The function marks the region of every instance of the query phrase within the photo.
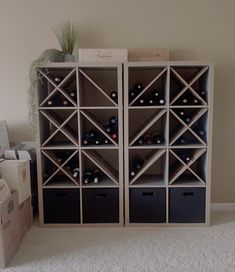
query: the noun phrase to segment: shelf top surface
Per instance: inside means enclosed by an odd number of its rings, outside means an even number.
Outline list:
[[[177,66],[213,66],[215,62],[209,61],[202,61],[188,60],[186,61],[157,61],[137,62],[51,62],[41,66],[38,68],[73,68],[80,67],[78,68],[93,67],[101,67],[114,68],[122,65],[123,64],[127,66],[133,67],[150,66],[148,67],[154,66],[158,67]]]

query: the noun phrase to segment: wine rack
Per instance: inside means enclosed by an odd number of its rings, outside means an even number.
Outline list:
[[[209,63],[187,62],[130,62],[124,64],[124,138],[125,178],[125,225],[132,225],[144,224],[165,225],[190,224],[201,225],[208,225],[210,220],[210,199],[212,120],[213,94],[213,64]],[[157,134],[157,142],[152,135]]]
[[[55,226],[123,225],[125,216],[125,225],[151,224],[158,225],[208,225],[210,220],[211,155],[212,135],[213,87],[213,64],[202,62],[128,62],[123,64],[119,63],[51,63],[39,68],[38,93],[38,169],[39,191],[40,223],[44,226]]]
[[[66,226],[107,225],[123,225],[123,153],[122,100],[122,65],[117,63],[102,64],[58,63],[51,63],[38,68],[38,117],[39,121],[38,134],[38,166],[39,188],[40,224],[44,226]]]

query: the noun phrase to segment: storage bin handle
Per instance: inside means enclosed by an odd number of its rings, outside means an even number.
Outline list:
[[[95,196],[97,198],[102,198],[106,197],[106,193],[96,193]]]
[[[67,194],[63,192],[59,193],[56,193],[56,196],[61,197],[65,197]]]
[[[154,193],[152,192],[142,192],[142,195],[145,196],[153,196]]]
[[[193,196],[195,194],[192,192],[185,192],[184,191],[183,196]]]

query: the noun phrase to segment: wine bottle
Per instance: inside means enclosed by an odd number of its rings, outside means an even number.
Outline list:
[[[93,173],[93,182],[96,184],[100,182],[101,180],[101,174],[100,170],[95,170]]]
[[[80,169],[77,167],[73,169],[73,177],[78,178],[79,178]]]
[[[71,98],[76,99],[76,91],[73,91],[69,93],[70,97],[73,97]]]
[[[144,143],[144,139],[142,135],[137,141],[136,144],[139,145],[143,145]]]
[[[105,131],[109,134],[113,131],[113,127],[108,121],[105,125]]]
[[[148,100],[148,105],[151,105],[149,106],[154,105],[154,99],[150,97]]]
[[[134,86],[130,89],[129,94],[129,100],[131,101],[136,97],[137,97],[140,92],[142,91],[143,87],[141,83],[138,83],[134,84]]]
[[[144,160],[141,158],[137,157],[133,159],[131,166],[130,176],[134,177],[137,173],[142,167],[144,163]]]
[[[54,105],[53,100],[48,100],[47,102],[48,106],[53,106]]]
[[[146,134],[143,136],[144,144],[151,145],[152,143],[152,136],[150,134]]]
[[[137,90],[138,92],[142,91],[143,87],[142,83],[138,82],[139,83],[135,83],[134,88],[134,90]]]
[[[110,95],[110,96],[116,103],[118,100],[118,95],[116,91],[112,91]]]
[[[62,77],[58,76],[57,76],[54,78],[54,82],[58,84],[62,81]]]
[[[97,132],[93,130],[90,130],[89,133],[89,137],[93,139],[95,142],[95,140],[97,136]]]
[[[160,97],[159,102],[160,105],[164,105],[165,103],[165,99],[161,98]]]
[[[152,139],[152,143],[155,144],[162,144],[162,138],[160,134],[157,133],[153,135]]]
[[[159,97],[160,95],[160,94],[157,90],[153,90],[151,93],[152,98],[156,98],[155,99]]]
[[[57,157],[56,160],[58,164],[61,164],[63,160],[61,157]]]
[[[90,136],[91,135],[87,134],[83,137],[82,142],[82,144],[85,145],[89,145],[93,144],[94,141],[93,140]]]
[[[183,161],[187,163],[191,160],[191,154],[188,152],[183,152],[185,151],[181,152],[178,154],[182,161]]]
[[[111,137],[113,140],[117,140],[118,136],[119,135],[115,132],[113,132],[111,133]]]
[[[138,103],[140,106],[144,106],[146,103],[145,99],[144,98],[140,98],[138,101]]]
[[[193,98],[192,103],[192,104],[197,105],[195,104],[199,104],[199,100],[197,98]]]
[[[180,144],[186,144],[186,142],[187,142],[185,138],[181,138],[180,140]]]
[[[93,178],[93,174],[89,171],[86,171],[83,176],[83,182],[84,184],[88,184],[88,183],[92,182]]]
[[[68,100],[64,99],[62,101],[63,106],[68,106],[69,102]]]
[[[118,124],[118,118],[116,116],[112,116],[111,118],[110,116],[109,123],[109,124],[117,126]]]
[[[97,145],[101,145],[103,143],[103,139],[102,139],[101,135],[98,135],[98,133],[94,139],[95,144]]]

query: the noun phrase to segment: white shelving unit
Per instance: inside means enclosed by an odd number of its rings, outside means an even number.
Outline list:
[[[211,157],[212,137],[213,85],[214,65],[206,62],[187,62],[143,62],[111,63],[52,63],[38,69],[40,77],[38,84],[38,116],[39,120],[38,135],[38,166],[40,225],[45,226],[84,226],[123,225],[125,212],[125,225],[165,225],[169,226],[182,225],[208,225],[210,221]],[[83,145],[83,136],[91,130],[95,131],[109,142],[104,145]],[[104,175],[98,184],[83,184],[83,173],[97,169]],[[104,125],[111,116],[118,117],[118,138],[114,139],[105,129]],[[150,105],[140,104],[140,98],[145,102],[153,91],[157,91],[165,103]],[[161,142],[157,144],[150,143],[139,145],[139,139],[144,135],[161,134]],[[129,98],[129,91],[140,81],[143,87],[134,98]],[[134,158],[141,158],[143,162],[140,168],[131,176]],[[78,178],[72,175],[70,164],[81,169]],[[113,100],[110,96],[112,91],[118,92],[118,100]],[[184,154],[188,154],[190,160],[185,160]],[[193,103],[184,103],[186,98]]]
[[[106,225],[123,225],[123,165],[122,84],[122,65],[118,63],[99,64],[93,63],[84,64],[78,63],[52,63],[37,69],[40,76],[38,84],[38,113],[39,123],[38,146],[38,167],[40,222],[41,226],[69,226]],[[101,145],[83,145],[83,138],[91,129],[109,141],[109,144]],[[104,125],[111,116],[118,117],[118,139],[113,139],[105,130]],[[97,183],[83,184],[83,175],[87,170],[92,171],[99,169],[102,174],[101,182]],[[80,168],[79,177],[74,177],[71,171],[71,166]],[[112,99],[109,94],[113,91],[117,92],[117,100]]]
[[[211,158],[212,130],[213,88],[213,64],[202,62],[179,62],[130,62],[124,64],[124,132],[125,184],[125,225],[175,225],[179,224],[194,225],[209,225],[210,219]],[[161,133],[163,142],[155,145],[146,143],[138,146],[137,140],[142,136],[149,133]],[[164,105],[139,104],[141,99],[145,102],[155,90],[165,101]],[[136,157],[144,160],[142,167],[138,169],[134,177],[130,174],[133,169],[133,161]],[[134,85],[139,83],[144,87],[133,99],[128,96]],[[186,153],[191,158],[186,162],[181,156]],[[187,97],[188,103],[183,100]]]

